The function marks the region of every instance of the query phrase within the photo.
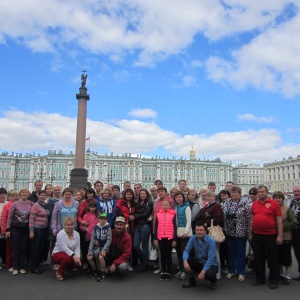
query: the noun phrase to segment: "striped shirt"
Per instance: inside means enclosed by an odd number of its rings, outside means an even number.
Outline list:
[[[34,229],[35,228],[46,228],[48,225],[48,220],[49,212],[48,207],[46,204],[42,205],[39,201],[35,203],[34,203],[31,209],[29,220],[29,229],[32,233]]]

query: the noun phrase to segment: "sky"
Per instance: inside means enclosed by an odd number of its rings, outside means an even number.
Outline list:
[[[299,120],[300,102],[300,1],[270,0],[259,1],[247,0],[125,0],[28,0],[8,1],[0,0],[0,63],[1,69],[0,152],[17,153],[37,153],[46,154],[48,150],[62,150],[66,153],[75,149],[77,107],[76,95],[79,91],[82,70],[87,70],[87,86],[90,99],[87,104],[87,135],[91,141],[86,145],[99,154],[111,153],[118,154],[129,153],[150,157],[188,158],[192,146],[195,150],[197,159],[206,160],[220,159],[233,164],[261,164],[300,155],[300,124]]]

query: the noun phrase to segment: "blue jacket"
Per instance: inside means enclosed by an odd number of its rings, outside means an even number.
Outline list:
[[[114,209],[115,211],[116,201],[113,199],[109,199],[107,200],[101,200],[97,202],[97,209],[100,214],[103,212],[107,213],[108,221],[111,227],[113,227],[115,216]]]

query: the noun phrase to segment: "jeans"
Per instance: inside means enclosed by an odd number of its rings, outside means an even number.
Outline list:
[[[34,228],[34,237],[31,244],[31,271],[34,271],[39,268],[39,264],[41,256],[44,249],[44,246],[48,237],[48,228]]]
[[[228,273],[233,273],[237,272],[237,274],[241,275],[245,275],[246,257],[246,246],[247,238],[245,237],[233,237],[229,236],[227,237],[228,243],[228,252],[229,264],[229,268]]]
[[[134,249],[140,261],[140,264],[142,268],[146,268],[147,266],[149,254],[149,241],[151,230],[151,229],[150,225],[146,224],[145,224],[141,226],[140,225],[136,226],[134,234]],[[140,243],[142,243],[142,249],[141,251]]]

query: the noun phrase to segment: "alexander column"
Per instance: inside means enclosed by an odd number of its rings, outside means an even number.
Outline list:
[[[87,105],[87,100],[89,100],[89,94],[87,94],[86,82],[88,75],[86,74],[86,70],[82,70],[83,74],[81,76],[81,86],[79,89],[79,94],[75,94],[78,101],[77,129],[76,138],[75,163],[75,167],[70,173],[70,187],[75,190],[77,190],[81,187],[87,187],[88,172],[85,168],[85,154],[86,132]]]

